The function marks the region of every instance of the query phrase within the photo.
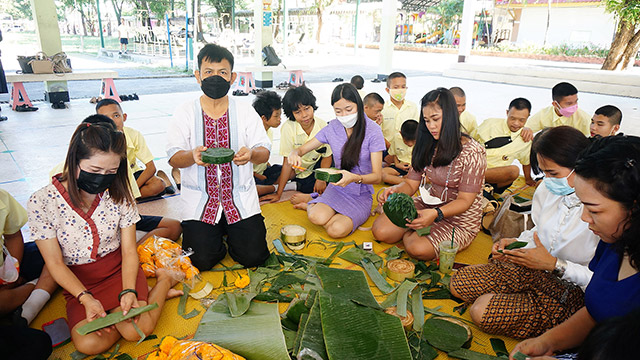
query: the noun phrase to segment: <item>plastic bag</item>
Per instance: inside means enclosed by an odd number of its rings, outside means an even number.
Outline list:
[[[175,278],[180,281],[188,281],[192,287],[199,277],[199,270],[193,266],[189,257],[194,252],[190,250],[185,252],[180,245],[169,239],[153,236],[147,239],[137,247],[141,267],[147,277],[155,277],[157,268],[163,268],[169,270]]]
[[[19,265],[18,260],[11,255],[3,243],[2,246],[4,260],[0,266],[0,285],[9,284],[14,282],[18,279],[19,275]]]

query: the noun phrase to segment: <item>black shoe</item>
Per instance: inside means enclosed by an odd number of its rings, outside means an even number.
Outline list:
[[[128,99],[129,98],[125,95],[119,95],[120,100],[123,101],[127,101]]]
[[[130,102],[131,101],[135,100],[134,96],[132,95],[128,95],[127,98]]]
[[[176,192],[175,187],[174,189],[173,185],[172,185],[165,187],[165,193],[171,195],[175,194]]]
[[[131,96],[133,96],[133,100],[139,100],[139,96],[135,93]]]
[[[331,81],[334,82],[340,82],[344,81],[343,78],[338,77],[336,78],[335,78]]]
[[[5,121],[9,119],[5,116],[0,116],[0,121]]]
[[[59,102],[52,103],[51,107],[55,109],[65,109],[67,108],[64,102],[62,101],[57,101]]]
[[[371,82],[376,83],[380,83],[381,81],[380,79],[376,78],[375,78],[371,80]]]
[[[37,111],[38,109],[37,107],[33,107],[26,104],[24,104],[17,106],[15,109],[15,111],[22,112],[28,112]]]

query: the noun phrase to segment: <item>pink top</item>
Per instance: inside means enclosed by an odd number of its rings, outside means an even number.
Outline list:
[[[87,212],[73,206],[68,193],[55,177],[52,183],[35,192],[30,198],[27,205],[31,238],[36,241],[57,238],[62,252],[63,260],[66,265],[79,265],[95,262],[98,257],[102,257],[118,249],[121,243],[121,229],[134,225],[140,219],[136,206],[128,203],[119,204],[114,202],[107,191],[97,195],[95,200]]]

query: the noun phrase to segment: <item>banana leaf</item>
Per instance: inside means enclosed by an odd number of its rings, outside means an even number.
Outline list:
[[[332,254],[323,261],[323,265],[330,266],[333,261],[338,254],[343,248],[346,245],[342,242],[337,242],[339,243],[336,243],[334,251],[333,250]]]
[[[465,360],[490,360],[505,359],[498,357],[494,356],[465,349],[459,349],[454,351],[448,352],[449,357],[457,358]]]
[[[407,308],[408,294],[416,287],[417,283],[407,280],[402,284],[407,283],[406,287],[399,288],[397,296],[397,312],[399,316],[406,317],[407,315]]]
[[[424,306],[422,299],[422,290],[419,286],[413,289],[411,294],[412,304],[412,310],[414,317],[413,329],[417,331],[422,331],[425,319],[425,315]]]
[[[462,348],[462,347],[468,339],[468,334],[465,328],[459,325],[443,319],[431,318],[426,321],[423,327],[423,337],[434,347],[446,352],[450,352]]]
[[[490,341],[492,348],[498,357],[508,358],[509,357],[509,353],[506,348],[505,342],[501,339],[497,338],[490,338]]]
[[[252,299],[256,297],[257,293],[245,292],[236,292],[238,293],[227,292],[225,294],[228,305],[229,310],[232,317],[237,317],[241,316],[247,312],[250,306]]]
[[[297,325],[299,325],[302,314],[310,312],[310,309],[306,307],[305,300],[297,299],[291,302],[284,315],[285,318],[291,321]]]
[[[369,259],[365,257],[362,260],[360,264],[362,266],[376,286],[382,293],[387,294],[393,291],[394,287],[388,283]]]
[[[421,337],[421,332],[410,332],[408,336],[408,341],[412,356],[413,360],[431,360],[435,359],[438,355],[438,353],[426,340]]]
[[[332,295],[350,300],[359,304],[380,310],[380,306],[371,292],[365,276],[362,271],[358,271],[325,267],[325,266],[317,265],[315,270],[322,284],[324,291]]]
[[[322,327],[320,303],[318,296],[316,296],[316,300],[313,305],[304,325],[300,329],[301,334],[299,346],[296,350],[295,355],[299,356],[301,352],[309,352],[310,349],[321,358],[325,360],[329,359],[326,351]],[[306,359],[303,355],[302,359]]]
[[[234,318],[229,311],[226,297],[222,297],[204,313],[193,340],[210,342],[223,347],[248,359],[255,360],[278,360],[289,359],[286,342],[280,322],[280,318],[277,303],[267,303],[251,302],[249,309],[243,316]]]
[[[402,288],[403,292],[405,288],[407,292],[411,290],[415,285],[415,284],[416,283],[406,280],[398,286],[394,291],[387,296],[387,298],[379,305],[384,309],[394,306],[397,306],[398,294]]]
[[[357,247],[353,247],[341,253],[338,257],[345,260],[349,261],[355,264],[360,265],[363,258],[367,258],[374,264],[377,269],[380,269],[383,265],[384,261],[381,257],[374,253],[363,250]]]
[[[190,313],[186,313],[186,305],[188,297],[190,291],[190,287],[183,283],[183,294],[180,298],[177,310],[178,315],[179,315],[185,319],[189,319],[194,317],[200,314],[200,310],[194,309]],[[226,282],[226,272],[224,275],[224,279]]]
[[[529,357],[527,355],[523,354],[524,353],[517,351],[513,356],[514,359],[517,360],[525,360]]]
[[[153,303],[148,305],[136,308],[132,308],[125,317],[121,311],[108,314],[107,316],[102,318],[96,319],[82,326],[76,330],[80,335],[84,335],[118,323],[125,320],[133,318],[143,313],[154,309],[158,307],[157,303]]]
[[[396,259],[400,258],[402,253],[404,250],[396,246],[393,246],[383,252],[385,253],[387,262]]]
[[[400,319],[396,317],[377,310],[355,304],[342,298],[325,293],[320,293],[319,297],[322,326],[327,353],[330,360],[355,360],[359,359],[368,360],[412,360],[411,354]]]

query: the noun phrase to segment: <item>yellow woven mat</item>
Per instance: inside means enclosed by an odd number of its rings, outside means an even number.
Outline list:
[[[167,301],[154,333],[159,338],[146,341],[136,346],[135,342],[119,341],[120,351],[139,359],[144,359],[148,353],[154,350],[164,336],[169,335],[177,337],[192,336],[195,332],[205,310],[199,301],[189,298],[186,308],[187,313],[196,308],[202,312],[196,317],[186,320],[177,314],[178,298]],[[272,240],[279,237],[280,227],[289,224],[297,224],[307,228],[307,242],[321,238],[330,239],[323,228],[310,223],[304,211],[293,209],[289,201],[280,203],[263,205],[262,210],[267,230],[267,238],[272,249]],[[480,232],[469,247],[457,255],[456,262],[471,264],[486,263],[492,243],[490,236]],[[31,326],[40,329],[42,324],[61,317],[66,317],[65,302],[59,289],[34,321]],[[489,340],[492,336],[504,339],[508,349],[512,349],[518,341],[509,338],[485,334],[476,327],[472,327],[474,338],[471,346],[472,350],[494,355]],[[226,290],[221,285],[226,272],[227,282],[231,286],[239,273],[246,274],[246,270],[238,271],[216,272],[207,271],[202,274],[203,278],[214,285],[214,290],[209,297],[216,297]],[[424,300],[425,307],[434,308],[441,305],[441,311],[454,314],[453,307],[459,304],[451,300]],[[328,256],[332,250],[319,245],[314,244],[297,253],[310,256]],[[72,342],[54,350],[51,359],[67,360],[75,349]],[[365,241],[373,241],[371,231],[356,230],[354,234],[341,241],[355,241],[358,245]],[[332,266],[336,267],[361,270],[361,268],[337,257]],[[374,242],[373,251],[380,254],[391,246],[390,245]],[[370,284],[373,294],[381,301],[385,298],[371,281]],[[228,255],[223,261],[223,265],[230,266],[236,264]],[[361,227],[370,228],[375,218],[371,218]],[[448,359],[447,355],[442,352],[437,359]],[[283,303],[279,306],[282,313],[288,304]],[[522,181],[515,184],[512,189],[524,185]],[[462,317],[469,320],[468,310]],[[149,279],[149,285],[155,284],[155,279]],[[375,186],[376,191],[382,186]],[[226,288],[231,290],[233,286]]]

